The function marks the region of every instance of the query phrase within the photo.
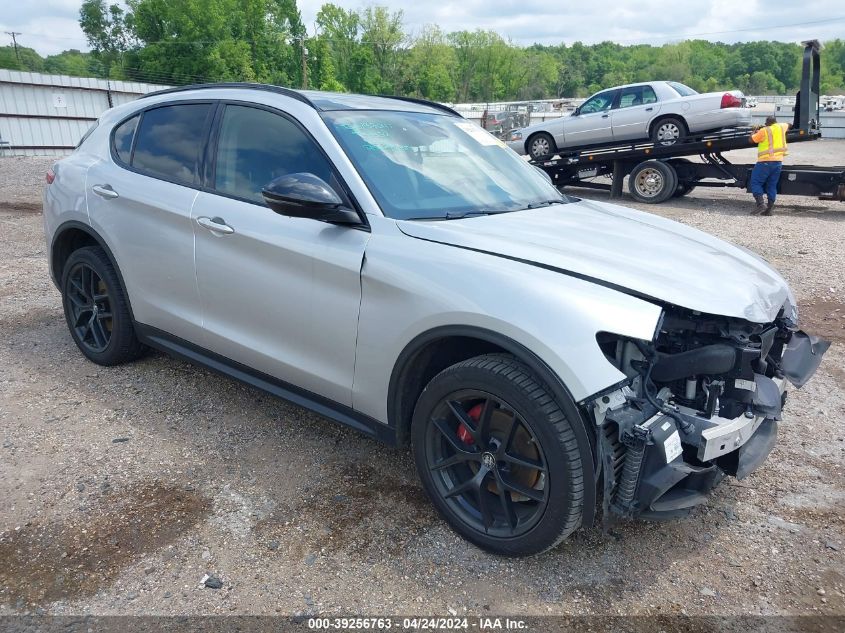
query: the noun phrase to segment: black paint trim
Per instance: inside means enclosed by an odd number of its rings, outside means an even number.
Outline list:
[[[150,326],[135,322],[134,327],[139,340],[145,344],[173,356],[208,368],[216,372],[262,390],[270,394],[312,411],[326,418],[350,427],[391,446],[396,446],[396,437],[395,430],[389,426],[356,411],[349,407],[313,393],[258,371]]]
[[[178,93],[193,90],[216,89],[214,88],[225,89],[229,88],[261,90],[280,94],[294,99],[308,105],[316,110],[320,110],[312,101],[302,94],[294,90],[274,85],[243,82],[220,82],[222,83],[202,84],[196,84],[169,88],[144,94],[138,98],[143,99],[147,97]]]
[[[397,438],[401,436],[399,425],[403,423],[401,419],[401,404],[396,396],[400,393],[400,381],[416,355],[427,345],[437,340],[452,337],[462,337],[473,338],[497,345],[524,363],[551,389],[556,401],[573,424],[573,430],[578,441],[585,487],[582,526],[587,527],[592,525],[595,519],[596,493],[597,483],[594,456],[595,443],[590,431],[590,423],[582,414],[570,392],[557,374],[536,354],[521,344],[497,332],[477,327],[456,325],[438,327],[418,335],[401,352],[391,374],[388,392],[388,417]]]
[[[424,99],[411,97],[392,95],[376,95],[381,98],[402,101],[419,105],[423,105],[449,113],[460,118],[464,118],[460,113],[448,106],[432,101]]]

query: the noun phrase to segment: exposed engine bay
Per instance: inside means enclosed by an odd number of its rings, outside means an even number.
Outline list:
[[[603,474],[605,516],[669,518],[685,514],[707,498],[707,493],[727,475],[742,479],[762,464],[776,443],[778,421],[787,396],[787,382],[801,388],[817,369],[829,343],[800,331],[783,312],[773,323],[763,324],[672,308],[665,311],[652,341],[632,340],[601,332],[596,338],[607,359],[628,377],[624,383],[586,403],[595,423],[599,428],[597,450]]]

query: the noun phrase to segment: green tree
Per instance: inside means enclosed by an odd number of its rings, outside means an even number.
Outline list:
[[[4,46],[0,47],[0,68],[23,71],[36,72],[44,72],[44,60],[34,49],[18,45],[16,54],[14,46]]]
[[[373,65],[367,68],[370,81],[376,88],[377,93],[395,94],[399,85],[400,77],[400,47],[407,38],[403,30],[403,11],[391,12],[385,7],[379,6],[366,7],[360,16],[361,24],[361,40],[364,47],[370,52]]]
[[[132,16],[126,14],[120,5],[114,4],[107,6],[105,0],[84,0],[80,9],[80,16],[79,23],[94,54],[100,65],[99,74],[106,77],[112,76],[121,77],[123,72],[121,68],[124,54],[134,43],[132,33]]]

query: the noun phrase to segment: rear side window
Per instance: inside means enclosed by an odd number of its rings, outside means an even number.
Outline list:
[[[211,111],[211,104],[181,104],[151,109],[144,112],[137,133],[137,138],[131,164],[137,169],[162,178],[190,184],[195,182],[199,163],[205,143],[206,120]]]
[[[304,172],[312,173],[331,185],[342,199],[343,191],[333,174],[333,169],[318,147],[295,123],[280,115],[261,109],[245,106],[227,105],[221,122],[218,142],[214,181],[215,190],[264,205],[261,189],[275,178],[293,173]]]
[[[132,142],[139,118],[139,114],[120,124],[114,131],[112,142],[115,154],[122,163],[130,164]]]
[[[683,84],[676,82],[668,82],[668,85],[674,89],[680,96],[685,97],[700,94],[691,88]]]

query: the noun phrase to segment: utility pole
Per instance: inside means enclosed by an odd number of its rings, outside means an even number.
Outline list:
[[[15,54],[17,61],[20,62],[20,58],[17,44],[16,40],[16,36],[23,34],[20,32],[5,32],[12,37]]]
[[[302,65],[302,89],[308,89],[308,80],[307,57],[307,49],[305,46],[305,40],[304,36],[300,36],[299,39],[301,51]]]

